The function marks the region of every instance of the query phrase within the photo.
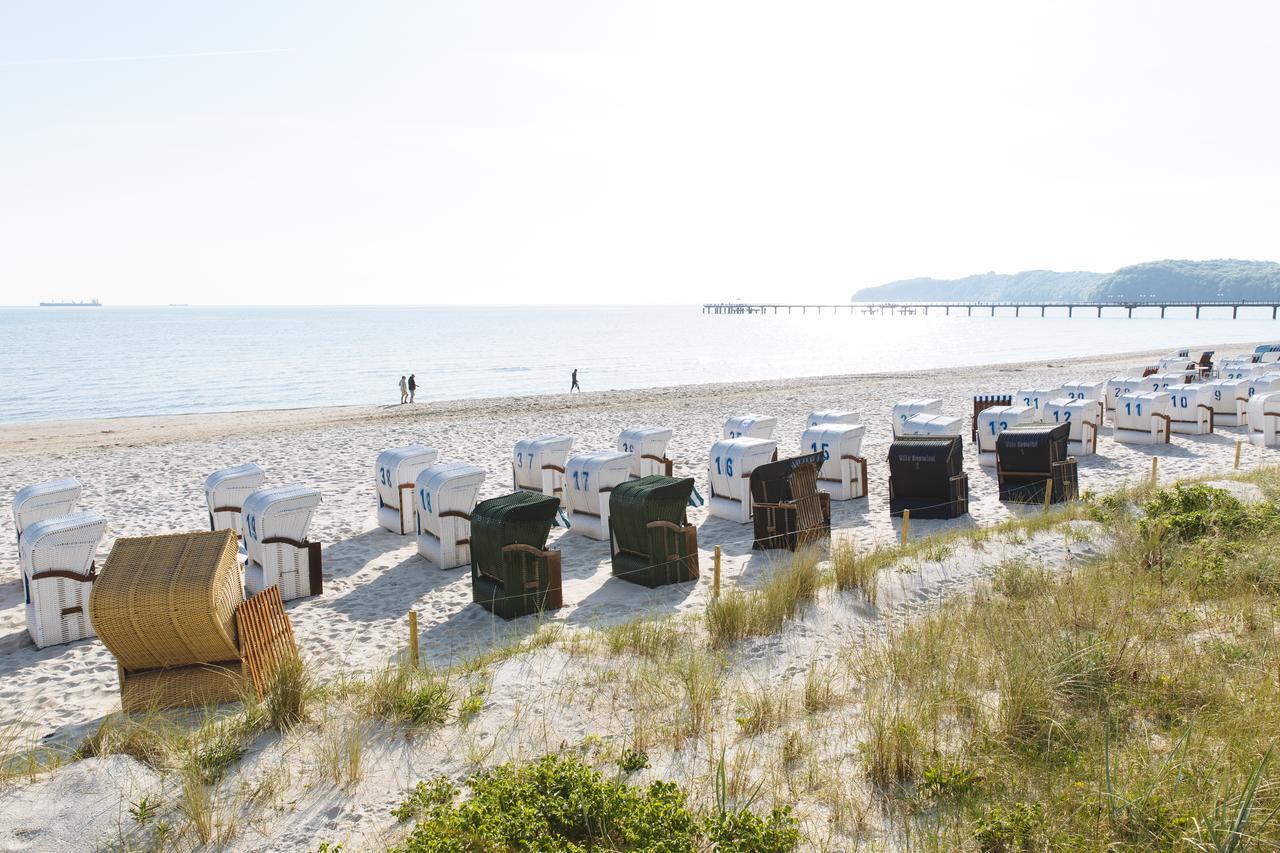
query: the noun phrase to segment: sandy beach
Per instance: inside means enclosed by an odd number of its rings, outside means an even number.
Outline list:
[[[776,416],[780,454],[797,452],[805,417],[810,410],[836,408],[863,412],[871,497],[833,504],[833,534],[865,547],[894,540],[900,527],[888,514],[886,452],[891,439],[889,411],[896,400],[912,397],[941,397],[945,413],[965,417],[965,466],[970,478],[970,516],[954,521],[912,521],[913,537],[970,525],[992,525],[1029,510],[1000,503],[994,469],[978,466],[968,432],[972,395],[1126,374],[1163,353],[1149,353],[906,374],[881,374],[403,406],[316,409],[0,426],[0,494],[10,496],[25,484],[73,474],[85,485],[81,506],[105,513],[111,525],[99,553],[99,566],[115,537],[207,529],[203,479],[216,469],[249,461],[262,465],[269,485],[302,484],[321,488],[324,498],[309,534],[324,544],[324,594],[287,604],[301,649],[322,676],[375,669],[402,652],[409,610],[420,615],[422,653],[431,664],[447,665],[538,629],[533,617],[505,623],[471,602],[469,569],[440,570],[417,555],[413,538],[396,536],[375,526],[374,458],[384,449],[418,441],[439,448],[441,460],[473,463],[487,472],[480,499],[510,492],[512,444],[521,437],[552,432],[573,435],[575,452],[611,449],[622,427],[665,424],[676,431],[668,450],[678,476],[692,476],[707,495],[706,457],[727,416],[752,412]],[[0,521],[0,693],[6,720],[45,740],[71,742],[119,707],[114,659],[96,638],[37,651],[26,634],[12,519],[6,511]],[[640,615],[701,612],[709,596],[711,548],[723,547],[725,585],[751,587],[767,576],[778,555],[751,551],[751,527],[707,517],[705,509],[690,510],[702,553],[701,581],[651,590],[611,578],[608,544],[556,529],[551,546],[562,550],[565,606],[545,619],[571,626],[601,626]],[[1080,490],[1107,491],[1149,476],[1154,454],[1162,481],[1230,471],[1240,429],[1222,429],[1210,436],[1176,436],[1169,445],[1136,447],[1114,443],[1106,426],[1096,455],[1080,458]],[[920,576],[899,597],[921,603],[972,584],[973,576],[943,571]],[[294,823],[294,836],[273,836],[281,848],[312,845],[315,831],[356,831],[335,817]],[[399,762],[385,789],[440,770],[424,755],[399,745]],[[760,678],[794,669],[799,656],[781,639],[753,664]],[[495,677],[492,693],[528,691],[547,677],[522,665]],[[830,610],[808,630],[839,637],[853,616]],[[1245,444],[1243,467],[1275,462],[1280,454]],[[491,720],[494,733],[517,725],[519,702]],[[11,796],[0,803],[8,828],[23,798]],[[378,800],[351,811],[362,815],[386,809]],[[574,732],[557,730],[545,738],[551,747]],[[1249,350],[1249,346],[1215,347],[1221,355]],[[539,666],[564,665],[544,658]]]

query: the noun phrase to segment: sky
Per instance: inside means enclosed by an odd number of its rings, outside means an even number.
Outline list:
[[[1160,257],[1280,259],[1277,199],[1280,195],[1280,4],[1270,0],[1053,2],[565,2],[62,2],[4,0],[0,8],[0,305],[95,296],[110,304],[690,303],[728,299],[839,302],[859,288],[902,278],[1045,269],[1105,271]]]

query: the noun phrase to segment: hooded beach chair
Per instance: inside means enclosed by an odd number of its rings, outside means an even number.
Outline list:
[[[513,488],[553,496],[563,501],[566,465],[574,440],[571,436],[545,435],[518,440],[515,445],[512,459],[513,475]]]
[[[630,456],[629,476],[634,479],[656,474],[667,476],[672,475],[673,461],[666,456],[666,449],[673,435],[672,429],[664,427],[635,427],[622,430],[617,441],[617,450]]]
[[[1220,378],[1229,379],[1241,379],[1263,375],[1275,369],[1275,365],[1271,363],[1265,363],[1251,358],[1245,361],[1231,361],[1225,362],[1220,372]]]
[[[845,410],[817,410],[810,412],[806,420],[806,429],[823,424],[850,424],[859,425],[864,424],[860,412]]]
[[[1248,402],[1247,421],[1249,432],[1249,441],[1256,446],[1269,447],[1280,445],[1280,391],[1268,391],[1253,396]]]
[[[1076,459],[1070,455],[1068,450],[1070,428],[1067,423],[1053,424],[1024,424],[1006,430],[997,438],[999,500],[1007,502],[1041,504],[1046,500],[1046,488],[1050,489],[1049,500],[1052,504],[1076,499],[1078,492],[1078,477]],[[1079,401],[1077,405],[1089,405],[1084,401]]]
[[[307,531],[315,510],[321,504],[321,492],[317,489],[294,485],[261,490],[250,495],[244,502],[244,521],[248,561],[245,569],[244,582],[246,593],[253,595],[268,587],[278,586],[283,601],[320,594],[322,589],[321,544],[307,540]]]
[[[1018,390],[1012,395],[1013,405],[1020,405],[1032,408],[1035,414],[1034,421],[1043,422],[1043,406],[1053,399],[1063,397],[1063,390],[1059,387],[1043,387],[1041,388],[1026,388]]]
[[[1170,428],[1173,433],[1194,435],[1211,434],[1214,430],[1213,386],[1201,383],[1189,383],[1170,388],[1171,419]]]
[[[68,515],[73,512],[82,492],[82,486],[78,480],[68,477],[26,486],[20,489],[15,495],[12,507],[15,527],[20,545],[23,531],[36,522],[51,518]]]
[[[1105,418],[1106,406],[1106,382],[1074,381],[1062,384],[1062,395],[1071,401],[1082,400],[1094,401],[1099,409],[1097,422],[1100,426]]]
[[[710,453],[708,475],[710,490],[707,506],[709,514],[735,522],[744,524],[750,521],[752,512],[749,478],[754,468],[775,458],[777,450],[777,442],[773,440],[746,438],[724,439],[713,444]]]
[[[1239,400],[1243,399],[1247,406],[1248,399],[1245,395],[1249,379],[1245,378],[1230,379],[1220,378],[1203,383],[1209,390],[1209,404],[1213,411],[1213,419],[1215,427],[1242,425],[1239,419]]]
[[[557,514],[559,502],[555,497],[518,490],[512,494],[480,502],[472,513],[471,538],[473,600],[501,618],[511,619],[562,607],[561,555],[559,551],[546,550],[546,540]]]
[[[1155,444],[1170,442],[1172,409],[1169,391],[1147,393],[1128,394],[1118,397],[1114,418],[1115,428],[1113,437],[1118,442],[1130,444]]]
[[[977,414],[977,437],[976,442],[978,463],[983,466],[992,467],[997,466],[996,445],[997,438],[1000,433],[1014,426],[1036,422],[1036,411],[1031,407],[1006,405],[986,407]]]
[[[962,438],[958,436],[907,436],[892,441],[888,455],[889,477],[889,503],[891,516],[901,516],[904,510],[910,510],[913,518],[936,519],[951,519],[968,513],[967,475],[963,470]]]
[[[792,551],[811,543],[828,540],[830,536],[830,495],[817,489],[818,473],[824,460],[821,451],[768,463],[753,468],[750,478],[753,520],[753,550],[785,549]]]
[[[1194,373],[1174,373],[1162,372],[1145,377],[1142,390],[1146,392],[1168,391],[1186,384],[1193,378]]]
[[[692,478],[680,479],[654,475],[621,484],[610,493],[609,519],[612,573],[621,579],[652,588],[664,585],[696,580],[699,574],[696,528],[687,521],[687,505],[694,483]]]
[[[570,457],[566,469],[566,500],[569,531],[602,541],[609,539],[609,501],[612,490],[628,480],[634,458],[630,452],[602,451]]]
[[[122,709],[126,712],[142,712],[157,708],[223,703],[240,699],[248,686],[242,661],[242,642],[236,627],[236,608],[244,600],[236,537],[228,528],[220,531],[117,539],[94,585],[88,608],[100,640],[117,659]]]
[[[915,414],[902,421],[899,426],[898,437],[913,436],[961,436],[963,425],[962,419],[958,417],[936,414]]]
[[[941,414],[942,400],[933,398],[922,398],[899,401],[892,409],[892,431],[895,438],[903,434],[902,429],[908,419],[917,415],[930,415]]]
[[[777,422],[775,417],[753,414],[729,417],[724,424],[723,437],[727,439],[745,437],[771,439]]]
[[[241,540],[244,536],[242,514],[243,501],[251,494],[261,488],[265,478],[263,470],[256,463],[247,463],[217,471],[208,476],[205,482],[205,493],[211,531],[232,530]]]
[[[36,521],[26,527],[20,540],[19,560],[24,592],[26,622],[29,634],[37,647],[42,648],[94,636],[94,630],[87,608],[95,577],[95,559],[97,548],[107,528],[107,520],[98,512],[84,511]]]
[[[1144,378],[1140,376],[1127,375],[1112,377],[1106,381],[1104,402],[1107,411],[1115,411],[1118,398],[1128,394],[1141,393],[1144,388]]]
[[[480,487],[485,479],[485,471],[477,466],[459,462],[435,464],[419,472],[416,484],[416,519],[417,545],[419,554],[442,569],[456,568],[470,562],[470,539],[471,517]]]
[[[1249,421],[1248,416],[1249,404],[1254,396],[1280,390],[1280,373],[1268,373],[1247,378],[1237,387],[1236,406],[1236,425],[1247,426]]]
[[[1007,394],[981,394],[973,396],[973,412],[971,424],[971,437],[973,441],[977,442],[979,438],[979,417],[982,412],[992,407],[1007,407],[1013,404],[1012,396]]]
[[[831,500],[844,501],[866,497],[868,492],[867,460],[859,454],[866,427],[860,424],[831,422],[810,426],[802,435],[800,446],[801,453],[819,453],[822,459],[818,474],[817,487],[829,494]]]
[[[378,505],[377,516],[380,525],[393,533],[404,535],[415,532],[414,509],[414,494],[419,474],[437,461],[439,454],[436,449],[419,444],[382,451],[377,458],[376,469]]]
[[[1102,403],[1098,400],[1062,397],[1048,402],[1043,411],[1043,422],[1047,425],[1066,425],[1068,429],[1068,452],[1074,456],[1096,454],[1098,433],[1102,425]]]

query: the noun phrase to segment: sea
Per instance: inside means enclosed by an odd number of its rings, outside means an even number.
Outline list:
[[[0,308],[0,422],[12,422],[363,404],[397,404],[400,375],[416,374],[419,401],[566,393],[575,367],[584,392],[681,384],[932,369],[1227,343],[1280,339],[1280,327],[1268,309],[1242,309],[1234,321],[1228,309],[1206,309],[1199,320],[1188,310],[1169,309],[1168,316],[1097,316],[1088,311],[1039,317],[1039,309],[992,317],[984,311],[905,315],[866,315],[859,310],[725,315],[704,314],[698,306],[196,307]]]

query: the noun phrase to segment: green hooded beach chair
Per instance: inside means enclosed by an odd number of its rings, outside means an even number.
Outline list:
[[[612,570],[615,576],[650,588],[693,580],[699,576],[696,529],[687,522],[686,509],[694,488],[693,478],[678,479],[659,475],[651,475],[616,486],[610,495],[609,512]]]
[[[473,600],[501,618],[510,619],[562,607],[561,553],[545,549],[547,537],[555,521],[560,502],[558,497],[522,491],[478,503],[471,515],[471,542]]]

